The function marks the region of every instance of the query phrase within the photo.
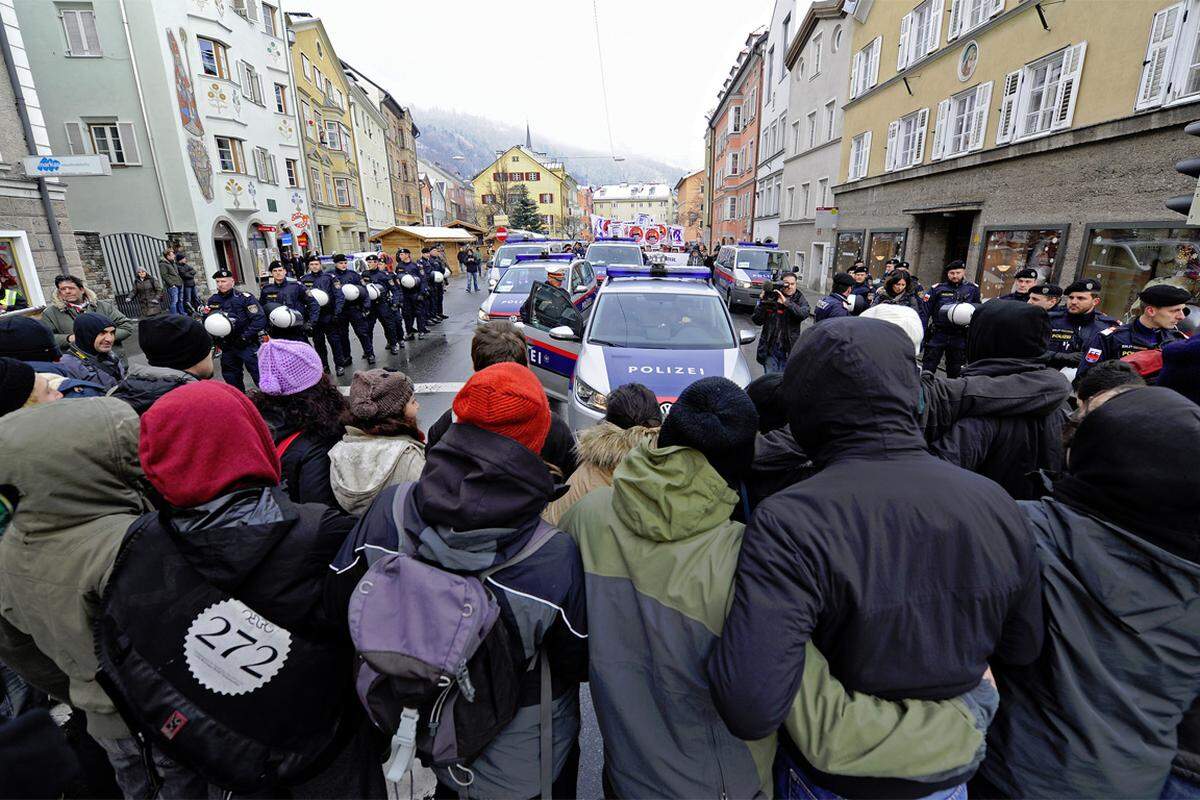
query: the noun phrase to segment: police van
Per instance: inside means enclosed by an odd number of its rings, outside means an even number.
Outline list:
[[[594,240],[589,246],[584,256],[592,266],[599,278],[604,279],[609,265],[620,266],[641,266],[647,263],[642,247],[632,238],[626,237],[602,237]]]
[[[541,285],[536,289],[533,318],[523,329],[528,344],[530,365],[550,396],[566,403],[569,425],[579,431],[604,418],[607,394],[625,383],[642,383],[654,392],[665,414],[686,386],[703,377],[724,376],[744,387],[751,381],[750,370],[740,348],[756,339],[756,330],[738,330],[718,291],[708,282],[708,269],[670,267],[656,264],[639,267],[611,267],[589,313],[569,306],[554,292]]]
[[[478,322],[485,323],[492,320],[517,318],[534,285],[547,280],[547,268],[551,266],[565,267],[566,273],[562,287],[570,295],[573,306],[581,310],[587,310],[595,300],[598,286],[594,272],[587,261],[569,253],[561,254],[516,254],[513,265],[507,268],[493,289],[484,300],[478,311]]]
[[[740,242],[735,245],[725,245],[721,247],[714,262],[713,279],[715,285],[724,297],[727,305],[732,309],[739,305],[752,306],[757,305],[764,283],[791,271],[787,252],[781,250],[774,244],[757,244],[750,242]]]

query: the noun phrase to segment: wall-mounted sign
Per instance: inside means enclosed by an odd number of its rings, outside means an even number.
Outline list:
[[[22,163],[27,175],[35,177],[40,176],[95,176],[111,174],[111,163],[106,155],[77,155],[51,156],[32,156],[23,158]]]

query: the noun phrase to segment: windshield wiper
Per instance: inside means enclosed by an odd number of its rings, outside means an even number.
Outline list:
[[[588,340],[588,344],[595,344],[605,346],[620,348],[624,347],[625,345],[604,340],[593,337]]]

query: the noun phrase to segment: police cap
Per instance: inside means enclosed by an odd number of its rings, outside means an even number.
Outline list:
[[[378,256],[375,254],[371,254],[365,257],[365,261],[370,262],[378,262]]]
[[[404,247],[400,247],[396,252],[397,257],[402,254],[407,254],[412,255],[409,249]]]
[[[274,271],[276,269],[287,269],[279,260],[274,260],[270,262],[269,269],[270,271]]]
[[[851,273],[864,273],[868,271],[865,265],[861,263],[856,263],[850,270]]]
[[[1185,304],[1191,299],[1190,293],[1181,288],[1167,284],[1160,284],[1144,289],[1138,296],[1144,305],[1156,307],[1170,307]]]
[[[838,273],[833,276],[833,287],[835,292],[854,286],[856,282],[852,276],[848,273]]]
[[[1030,268],[1026,268],[1018,271],[1015,275],[1015,279],[1037,279],[1039,276],[1037,270]]]
[[[341,253],[337,253],[332,256],[332,263],[343,263],[347,261],[347,256]]]
[[[899,259],[895,258],[890,258],[885,262],[885,266],[891,265],[892,266],[900,266],[901,263]]]
[[[215,279],[224,278],[233,278],[234,276],[232,272],[226,268],[220,268],[215,272],[213,276]]]
[[[1065,291],[1067,295],[1078,292],[1100,293],[1102,290],[1102,284],[1097,278],[1086,278],[1075,281],[1068,286]]]
[[[1062,288],[1053,284],[1042,283],[1034,286],[1031,290],[1031,294],[1036,294],[1041,296],[1057,298],[1061,297],[1064,293]]]

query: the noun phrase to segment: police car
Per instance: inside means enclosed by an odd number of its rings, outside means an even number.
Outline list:
[[[536,255],[546,252],[561,251],[562,242],[544,239],[534,240],[522,239],[515,241],[509,240],[496,250],[489,265],[488,274],[488,286],[490,291],[495,287],[506,270],[515,263],[518,255]]]
[[[584,257],[588,260],[599,277],[603,280],[609,265],[626,266],[640,266],[646,263],[641,246],[632,238],[612,237],[602,237],[597,239],[588,247]]]
[[[535,284],[547,281],[547,270],[551,265],[567,269],[563,287],[570,294],[573,306],[582,311],[587,309],[595,301],[598,285],[593,271],[588,262],[572,254],[539,254],[516,254],[514,264],[507,269],[480,306],[477,320],[482,323],[498,319],[511,319],[519,317],[520,311]]]
[[[561,315],[545,311],[553,306],[553,294],[539,287],[547,302],[534,301],[539,310],[523,331],[528,342],[530,365],[550,396],[566,402],[569,425],[577,430],[593,425],[605,415],[607,394],[625,383],[640,382],[654,391],[665,414],[686,386],[703,377],[723,375],[743,387],[750,383],[750,369],[739,347],[755,340],[755,330],[737,331],[719,293],[708,283],[708,269],[674,268],[656,264],[639,267],[611,267],[590,314],[566,308],[560,301]]]
[[[714,264],[713,277],[715,285],[725,298],[727,304],[731,309],[738,305],[755,306],[761,294],[763,283],[791,270],[787,252],[780,250],[773,244],[755,244],[751,242],[740,242],[735,245],[721,246]]]

